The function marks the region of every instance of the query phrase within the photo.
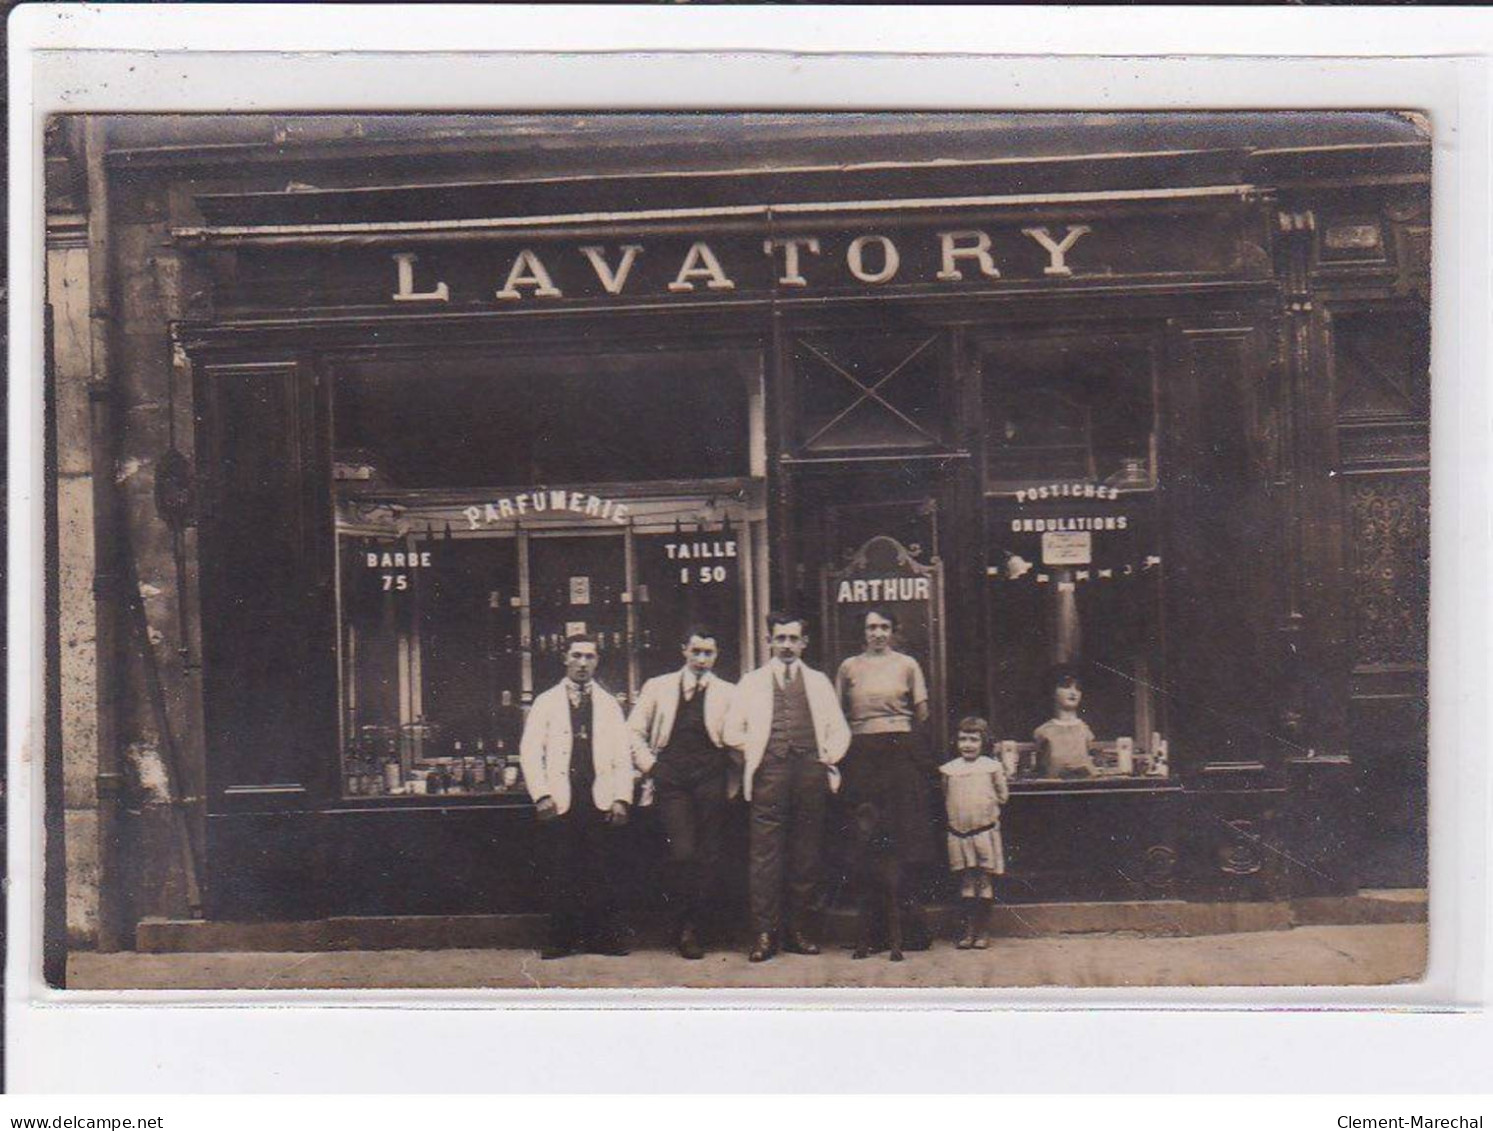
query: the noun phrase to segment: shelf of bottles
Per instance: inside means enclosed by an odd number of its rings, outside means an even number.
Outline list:
[[[490,744],[482,734],[468,741],[445,737],[439,724],[421,719],[397,727],[370,725],[362,727],[344,757],[345,794],[350,797],[460,795],[500,795],[525,796],[516,742],[499,737]]]
[[[1040,750],[1036,742],[1000,738],[994,745],[994,754],[1001,762],[1010,781],[1084,780],[1113,781],[1117,779],[1146,779],[1162,782],[1170,777],[1168,740],[1154,731],[1148,743],[1136,741],[1133,737],[1123,736],[1110,740],[1097,740],[1087,744],[1087,764],[1054,775],[1042,767]]]
[[[578,631],[596,638],[600,660],[595,679],[627,707],[630,687],[629,652],[635,646],[644,647],[651,634],[638,630],[635,641],[629,627],[628,606],[632,598],[621,581],[593,575],[566,576],[530,579],[530,627],[529,650],[535,691],[543,690],[565,675],[564,661],[567,637]]]
[[[432,552],[432,567],[410,572],[407,587],[364,584],[358,564],[378,542],[352,541],[343,593],[344,713],[341,787],[344,798],[503,795],[526,800],[518,754],[522,725],[521,607],[513,542],[459,543],[444,534],[414,538],[406,549]]]

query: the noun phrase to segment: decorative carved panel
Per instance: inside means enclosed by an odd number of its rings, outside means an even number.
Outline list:
[[[1429,492],[1427,479],[1420,474],[1353,476],[1347,491],[1353,561],[1353,597],[1355,630],[1352,644],[1355,666],[1424,665],[1427,659],[1429,572]]]
[[[1347,466],[1399,465],[1408,464],[1424,465],[1429,459],[1429,437],[1427,424],[1422,421],[1404,421],[1363,424],[1341,425],[1339,431],[1339,443],[1341,462]]]
[[[1225,822],[1228,832],[1217,850],[1217,862],[1220,870],[1230,875],[1247,876],[1259,873],[1264,865],[1261,834],[1257,822],[1245,819],[1233,819]]]

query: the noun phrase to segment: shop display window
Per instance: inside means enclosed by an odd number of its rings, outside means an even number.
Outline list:
[[[1017,781],[1101,784],[1169,776],[1161,602],[1164,566],[1157,509],[1156,383],[1153,348],[1146,339],[1079,336],[994,344],[985,354],[987,580],[990,587],[990,700],[998,751]]]
[[[736,360],[677,356],[590,360],[586,390],[570,389],[581,369],[563,366],[547,377],[510,365],[485,370],[469,362],[423,369],[384,364],[348,369],[334,379],[334,494],[337,543],[343,797],[356,798],[484,797],[527,801],[518,752],[525,711],[534,696],[562,679],[565,637],[580,631],[597,638],[601,659],[597,682],[628,706],[644,680],[680,665],[679,636],[691,623],[710,623],[716,629],[722,675],[734,679],[741,667],[754,527],[762,519],[745,484],[751,383]],[[685,413],[718,426],[680,429]]]

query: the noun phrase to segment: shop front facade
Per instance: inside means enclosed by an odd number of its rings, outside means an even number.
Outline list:
[[[72,476],[92,494],[87,543],[94,561],[94,792],[64,788],[66,810],[96,809],[97,929],[120,941],[143,917],[278,920],[535,911],[534,812],[515,757],[526,707],[560,676],[564,637],[586,631],[600,640],[602,684],[629,705],[646,679],[678,667],[681,632],[711,624],[728,679],[761,663],[767,609],[802,610],[814,665],[830,671],[859,650],[865,611],[885,607],[930,679],[929,745],[943,750],[961,716],[984,715],[1014,783],[1005,823],[1011,900],[1264,900],[1424,883],[1428,141],[1412,121],[1366,115],[1240,128],[1229,144],[1115,146],[1101,123],[1075,127],[1059,152],[1040,116],[950,132],[941,151],[914,122],[886,134],[825,117],[815,131],[747,123],[762,154],[739,165],[665,145],[666,124],[630,121],[585,149],[557,119],[516,159],[500,128],[465,125],[465,148],[408,124],[383,136],[331,124],[317,137],[244,122],[232,147],[207,146],[188,123],[72,122],[57,129],[51,262],[60,514]],[[1081,773],[1055,771],[1036,744],[1058,665],[1080,672],[1090,742]],[[644,816],[634,834],[636,899],[646,905],[656,841]],[[68,270],[108,300],[105,319],[62,297]],[[88,433],[69,411],[68,366],[88,377]],[[62,695],[62,742],[80,742],[79,701]]]

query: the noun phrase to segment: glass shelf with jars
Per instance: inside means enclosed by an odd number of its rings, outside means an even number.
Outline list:
[[[1171,780],[1168,741],[1159,734],[1153,732],[1149,744],[1138,744],[1132,737],[1123,736],[1110,740],[1084,741],[1082,751],[1058,765],[1045,743],[1000,738],[994,743],[995,753],[1002,763],[1009,781],[1014,784],[1065,783],[1092,781],[1098,783],[1117,784],[1132,780],[1159,784]]]
[[[342,755],[343,794],[344,798],[415,797],[497,797],[528,801],[518,754],[518,732],[451,738],[439,724],[421,719],[400,726],[364,725]],[[507,705],[511,705],[511,693],[503,693]]]

